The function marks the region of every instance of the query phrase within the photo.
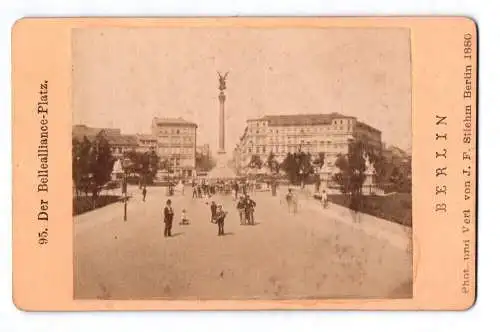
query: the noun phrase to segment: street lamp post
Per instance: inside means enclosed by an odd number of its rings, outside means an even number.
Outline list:
[[[127,221],[127,211],[128,191],[127,189],[128,185],[128,170],[129,164],[127,159],[124,159],[123,171],[124,171],[123,185],[123,189],[122,189],[124,196],[124,211],[123,220],[126,221]]]
[[[125,169],[124,174],[124,182],[123,186],[124,198],[124,213],[123,220],[126,221],[127,221],[127,203],[128,199],[127,188],[127,173],[128,173]]]

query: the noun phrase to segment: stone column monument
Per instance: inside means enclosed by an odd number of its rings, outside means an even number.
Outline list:
[[[225,104],[226,96],[224,92],[226,88],[226,81],[228,73],[227,71],[223,76],[218,71],[219,79],[219,97],[218,95],[219,101],[219,146],[218,155],[225,154]]]
[[[219,122],[218,145],[217,157],[216,164],[215,168],[210,171],[208,175],[209,178],[218,179],[222,179],[235,178],[236,176],[235,172],[228,165],[229,162],[228,157],[226,154],[225,145],[225,106],[226,96],[224,91],[226,90],[226,83],[228,72],[223,75],[218,72],[219,88],[219,93],[218,97],[219,103]]]

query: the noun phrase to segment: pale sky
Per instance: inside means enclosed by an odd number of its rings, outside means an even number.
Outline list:
[[[254,118],[268,114],[327,113],[336,112],[355,117],[381,130],[383,141],[407,150],[411,145],[411,75],[409,30],[381,28],[372,29],[358,28],[275,28],[87,28],[73,30],[73,123],[99,127],[119,127],[123,133],[150,133],[152,117],[180,117],[198,124],[198,144],[209,143],[213,151],[217,149],[218,101],[218,72],[229,71],[226,94],[226,150],[231,151],[245,128],[247,118]]]

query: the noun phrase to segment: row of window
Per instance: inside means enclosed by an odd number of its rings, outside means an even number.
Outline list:
[[[154,145],[158,142],[155,140],[140,140],[140,143],[144,145]]]
[[[281,133],[293,133],[297,134],[312,133],[325,132],[325,133],[333,131],[344,131],[344,128],[346,128],[348,131],[351,130],[351,125],[349,124],[345,127],[342,125],[336,126],[338,125],[333,125],[333,127],[311,127],[293,128],[271,129],[266,130],[264,129],[256,129],[254,130],[250,129],[249,132],[251,134],[255,133],[256,134],[267,134],[265,133],[277,135]]]
[[[285,146],[272,146],[267,149],[266,146],[258,146],[254,148],[250,147],[247,149],[248,153],[266,153],[267,151],[272,152],[278,152],[276,153],[283,152],[281,153],[288,152],[298,152],[299,150],[306,151],[316,152],[325,151],[325,152],[332,151],[336,149],[347,149],[347,143],[335,143],[330,146],[326,147],[316,146],[293,146],[289,145]]]
[[[322,141],[313,140],[315,141],[310,141],[300,140],[300,142],[297,140],[293,141],[289,139],[287,143],[289,143],[286,145],[327,145],[346,144],[348,143],[340,142],[333,142],[329,140],[328,141],[320,140]],[[271,145],[276,144],[282,145],[286,143],[283,139],[279,142],[269,141],[267,145]],[[266,142],[261,140],[256,140],[255,146],[256,145],[261,145],[266,144]],[[249,141],[247,145],[254,145],[253,141]]]
[[[347,119],[334,119],[332,124],[334,125],[341,124],[352,124],[353,122],[353,120]],[[255,121],[250,121],[250,126],[253,127],[265,127],[267,126],[267,122],[265,121],[259,121],[261,122]],[[292,126],[289,126],[289,128],[294,128],[307,126],[311,126],[311,124],[303,124],[296,127]]]
[[[158,142],[158,143],[165,144],[171,143],[172,144],[192,144],[195,142],[190,138],[179,138],[163,137],[159,137]]]
[[[345,137],[345,135],[320,135],[316,136],[293,136],[269,137],[249,137],[246,144],[253,144],[254,141],[258,144],[265,144],[266,142],[269,144],[273,144],[273,142],[282,142],[282,144],[287,141],[288,142],[318,142],[322,141],[326,142],[328,138],[339,136]]]
[[[187,148],[174,147],[170,148],[160,148],[159,151],[162,154],[184,154],[191,155],[194,153],[194,149],[192,148]]]
[[[158,128],[156,131],[157,134],[190,134],[194,135],[195,133],[195,129],[193,128]]]
[[[267,126],[267,122],[264,121],[260,122],[252,122],[254,121],[250,122],[250,126],[253,127],[255,126],[258,127],[262,126],[263,127]]]
[[[194,159],[188,160],[190,159],[180,158],[182,159],[176,158],[170,158],[168,161],[168,165],[171,166],[175,167],[178,166],[189,166],[194,163]]]

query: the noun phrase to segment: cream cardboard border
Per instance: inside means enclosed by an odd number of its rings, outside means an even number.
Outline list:
[[[475,300],[475,223],[471,224],[471,231],[464,235],[462,231],[463,209],[469,208],[475,221],[476,161],[476,76],[477,36],[475,23],[471,19],[455,17],[409,18],[368,17],[364,18],[102,18],[24,19],[17,21],[12,30],[13,128],[13,216],[13,300],[18,309],[33,311],[70,310],[246,310],[273,309],[351,309],[406,310],[410,309],[457,310],[469,308]],[[73,300],[71,188],[71,64],[71,28],[102,27],[383,27],[402,27],[411,29],[413,140],[413,201],[414,295],[412,299],[385,299],[264,301],[254,300],[239,301]],[[39,223],[36,218],[40,204],[40,198],[35,187],[38,162],[36,150],[39,142],[40,120],[36,113],[39,85],[42,80],[50,81],[49,142],[50,201],[49,244],[43,247],[38,244]],[[464,112],[464,33],[471,33],[473,42],[473,95],[472,125],[473,129],[472,154],[472,198],[464,203],[462,124]],[[470,279],[470,293],[461,293],[464,264],[463,239],[471,240]],[[445,216],[435,213],[436,186],[444,184],[449,188],[446,197],[448,211]],[[435,136],[438,129],[447,132],[447,158],[444,162],[436,157],[437,146]],[[448,176],[443,180],[436,181],[436,168],[447,166]],[[446,128],[436,126],[436,115],[448,116]]]

